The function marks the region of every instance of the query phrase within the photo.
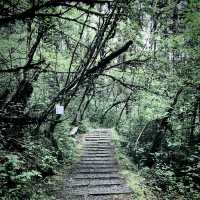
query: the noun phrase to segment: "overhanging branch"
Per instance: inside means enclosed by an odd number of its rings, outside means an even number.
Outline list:
[[[110,63],[112,60],[120,55],[124,52],[128,50],[128,49],[133,43],[132,41],[128,41],[126,44],[117,50],[113,52],[105,58],[100,61],[97,65],[97,66],[94,67],[90,69],[88,69],[86,73],[87,75],[95,73],[98,71],[103,70],[101,69],[105,69],[106,65]]]
[[[33,19],[34,18],[37,16],[37,12],[38,12],[43,9],[47,9],[48,8],[61,6],[66,7],[73,7],[88,14],[94,14],[99,16],[103,16],[104,14],[94,11],[77,6],[76,4],[81,3],[92,6],[95,4],[102,4],[111,3],[114,1],[108,1],[110,0],[104,1],[96,0],[72,0],[74,1],[68,0],[61,0],[53,1],[55,0],[50,0],[43,4],[41,4],[33,5],[32,7],[19,13],[12,14],[8,13],[7,16],[3,15],[3,17],[0,13],[1,18],[0,19],[0,26],[13,22],[14,22],[17,20]],[[75,5],[72,3],[76,3]]]
[[[27,66],[13,68],[7,69],[2,69],[1,68],[0,73],[16,73],[20,71],[21,70],[27,71],[30,70],[35,69],[33,70],[37,69],[41,69],[41,67],[39,67],[40,65],[45,63],[45,61],[43,60],[41,61],[40,61],[36,63],[30,64]]]

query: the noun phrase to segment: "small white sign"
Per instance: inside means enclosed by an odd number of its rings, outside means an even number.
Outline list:
[[[58,104],[56,106],[56,114],[64,115],[64,106],[62,106]]]

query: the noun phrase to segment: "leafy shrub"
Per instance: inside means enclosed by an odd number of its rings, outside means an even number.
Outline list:
[[[29,196],[30,192],[30,189],[32,185],[36,180],[37,179],[41,177],[41,173],[36,170],[28,170],[25,165],[25,162],[23,157],[16,154],[8,154],[1,158],[3,163],[0,169],[1,184],[1,188],[0,197],[1,195],[3,199],[22,199],[26,196]]]
[[[70,128],[71,128],[69,124],[65,121],[61,122],[63,123],[58,124],[55,130],[55,136],[57,143],[58,147],[62,154],[65,161],[70,161],[74,158],[75,154],[75,147],[76,147],[75,143],[75,139],[70,136],[69,137]]]
[[[32,167],[34,167],[41,172],[44,177],[48,175],[54,175],[53,170],[57,165],[58,167],[58,161],[56,155],[57,155],[54,149],[52,148],[50,148],[50,143],[49,141],[42,138],[42,139],[32,142],[31,141],[26,145],[28,157],[30,158],[29,163],[30,163],[34,160],[33,164],[32,162]]]
[[[84,120],[82,121],[78,124],[79,130],[78,129],[79,133],[84,133],[88,132],[89,128],[91,125],[89,121],[88,120]]]
[[[65,160],[67,161],[71,161],[74,157],[75,153],[75,139],[70,137],[66,135],[64,136],[63,137],[58,139],[58,145],[60,150],[61,150]]]

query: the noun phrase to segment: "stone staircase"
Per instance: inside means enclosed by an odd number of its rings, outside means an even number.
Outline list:
[[[111,137],[112,133],[110,129],[96,129],[85,135],[83,147],[83,153],[79,162],[75,166],[70,177],[67,178],[64,188],[64,199],[69,200],[131,200],[131,194],[132,192],[118,173],[119,167],[114,155],[115,152],[113,144],[111,142]]]

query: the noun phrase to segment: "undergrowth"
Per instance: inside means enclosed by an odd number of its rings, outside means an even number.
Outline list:
[[[58,150],[55,149],[50,141],[45,137],[40,136],[39,138],[35,138],[27,134],[21,142],[21,151],[5,152],[1,151],[0,162],[1,162],[0,173],[0,199],[5,200],[53,200],[58,199],[57,194],[61,192],[63,183],[63,179],[65,174],[70,168],[73,162],[78,158],[79,154],[80,146],[77,141],[74,137],[69,136],[69,134],[71,127],[69,122],[64,121],[57,126],[54,132],[54,137],[58,147]],[[83,133],[87,130],[83,123],[81,126],[81,133]],[[59,160],[59,156],[60,152],[62,155],[62,160]],[[78,138],[82,137],[79,134],[77,137]]]
[[[121,145],[122,142],[123,144],[123,137],[118,134],[116,130],[113,129],[113,141],[115,145],[116,149],[116,157],[120,165],[120,173],[126,180],[129,186],[132,190],[133,191],[132,195],[134,200],[155,200],[156,198],[151,189],[146,183],[146,179],[141,175],[141,172],[133,162],[129,159]]]
[[[130,187],[132,188],[133,192],[134,199],[142,200],[146,199],[155,200],[153,199],[170,200],[188,200],[190,199],[195,200],[199,200],[200,198],[198,190],[198,186],[193,182],[192,175],[198,178],[198,174],[195,174],[197,167],[189,168],[188,172],[185,176],[177,177],[176,173],[175,173],[173,168],[166,164],[162,162],[159,158],[159,152],[155,155],[157,159],[155,164],[151,168],[144,165],[144,166],[134,164],[134,157],[128,157],[129,153],[126,145],[131,143],[125,137],[120,135],[117,131],[113,130],[113,140],[117,148],[117,158],[119,161],[121,168],[121,173],[126,179]]]

